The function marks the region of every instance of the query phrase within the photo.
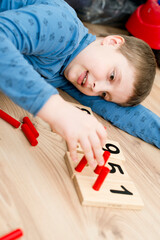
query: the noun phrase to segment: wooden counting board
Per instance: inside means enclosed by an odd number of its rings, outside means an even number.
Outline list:
[[[140,209],[143,207],[143,203],[137,190],[135,186],[127,172],[124,166],[124,162],[120,160],[118,155],[117,159],[111,155],[107,162],[105,166],[109,168],[110,172],[103,183],[99,191],[95,191],[92,187],[96,180],[98,175],[94,173],[93,169],[89,166],[85,166],[85,168],[80,173],[75,170],[77,163],[73,162],[70,157],[69,152],[66,152],[65,159],[68,169],[70,176],[73,180],[79,199],[82,205],[86,206],[107,207],[119,208],[128,209]],[[84,155],[83,153],[77,153],[80,161]]]
[[[127,172],[124,166],[125,158],[123,154],[122,150],[118,142],[107,139],[102,149],[106,151],[110,152],[110,156],[105,166],[111,170],[102,185],[100,189],[96,191],[92,188],[98,176],[90,166],[86,165],[83,170],[79,174],[75,169],[78,163],[76,163],[71,160],[69,152],[66,152],[65,159],[71,179],[73,179],[74,184],[79,198],[82,205],[88,206],[107,207],[121,208],[132,209],[140,209],[143,207],[143,203],[137,190],[133,182]],[[88,114],[93,114],[92,110],[85,106],[78,104],[72,104],[76,107],[84,111]],[[80,162],[84,155],[83,151],[79,143],[77,149],[78,157]]]

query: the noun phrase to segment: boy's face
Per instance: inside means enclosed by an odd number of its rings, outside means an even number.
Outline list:
[[[113,35],[103,38],[99,38],[88,46],[74,58],[72,62],[67,66],[64,72],[65,77],[78,89],[83,93],[90,96],[102,96],[105,100],[110,101],[121,104],[126,102],[133,93],[134,75],[134,70],[127,60],[117,49],[120,45],[124,43],[124,39],[122,37]]]

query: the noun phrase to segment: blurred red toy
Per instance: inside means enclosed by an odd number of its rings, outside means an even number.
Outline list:
[[[23,233],[21,229],[17,229],[13,231],[6,235],[2,237],[0,237],[0,240],[15,240],[23,236]]]
[[[160,1],[156,0],[149,0],[144,4],[140,5],[130,17],[127,22],[126,24],[126,28],[132,35],[145,41],[153,49],[159,50],[160,48]]]

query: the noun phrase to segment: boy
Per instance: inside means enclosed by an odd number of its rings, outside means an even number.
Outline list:
[[[49,1],[35,0],[26,1],[22,0],[17,2],[13,1],[1,1],[0,27],[0,89],[16,103],[33,114],[37,115],[50,124],[51,128],[64,137],[68,144],[71,156],[73,160],[77,160],[76,149],[77,143],[80,142],[86,157],[90,165],[95,167],[96,163],[103,165],[102,151],[102,147],[106,138],[106,132],[103,126],[93,117],[86,115],[63,100],[58,94],[57,87],[64,90],[83,104],[88,105],[96,112],[109,120],[107,110],[111,111],[116,108],[117,113],[112,115],[116,116],[119,111],[123,113],[124,108],[108,101],[113,101],[119,104],[126,105],[133,105],[139,103],[150,91],[153,81],[155,73],[155,62],[152,53],[147,45],[143,43],[145,47],[145,53],[148,57],[142,67],[142,59],[138,51],[137,61],[132,61],[131,54],[126,53],[128,58],[121,54],[125,45],[125,39],[121,36],[109,36],[105,38],[97,38],[89,33],[77,17],[75,11],[63,1],[47,0]],[[138,134],[133,131],[132,125],[128,131],[127,127],[119,126],[134,135],[141,137],[145,136],[145,140],[158,146],[160,142],[156,131],[159,127],[159,118],[153,114],[151,115],[145,110],[145,115],[148,114],[148,121],[152,118],[152,122],[156,123],[156,129],[150,136],[151,140],[146,139],[146,133]],[[143,76],[144,74],[146,80],[142,82],[144,91],[138,93],[143,87],[137,88],[137,84]],[[118,126],[119,122],[115,118],[114,123]],[[141,105],[138,110],[144,109]],[[129,112],[131,109],[127,107],[129,116]],[[138,112],[133,110],[133,114]],[[10,11],[7,9],[14,9]]]

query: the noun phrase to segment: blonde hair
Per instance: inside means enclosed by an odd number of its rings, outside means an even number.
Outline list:
[[[135,70],[135,80],[134,84],[133,95],[129,98],[127,102],[120,105],[127,106],[133,106],[138,104],[142,102],[149,94],[152,88],[156,72],[156,60],[152,50],[147,43],[144,42],[144,41],[134,37],[130,36],[120,35],[121,36],[125,39],[125,43],[121,45],[118,49],[119,52],[124,55],[129,62],[133,67]]]

